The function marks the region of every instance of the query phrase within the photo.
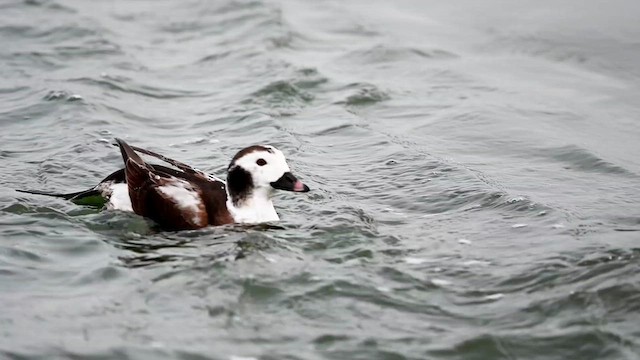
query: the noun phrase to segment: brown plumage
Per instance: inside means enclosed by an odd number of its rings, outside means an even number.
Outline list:
[[[225,184],[195,171],[191,172],[180,171],[166,168],[162,169],[150,167],[126,142],[120,139],[116,139],[121,151],[125,165],[125,175],[128,186],[132,207],[135,213],[150,218],[167,230],[197,229],[211,225],[220,225],[233,223],[233,218],[225,206],[226,198]]]

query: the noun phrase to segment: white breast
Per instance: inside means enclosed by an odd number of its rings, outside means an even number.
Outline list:
[[[265,222],[276,221],[280,220],[278,215],[269,196],[268,192],[256,191],[250,198],[246,199],[238,206],[234,206],[229,195],[226,205],[233,218],[236,223],[248,223],[252,224]]]

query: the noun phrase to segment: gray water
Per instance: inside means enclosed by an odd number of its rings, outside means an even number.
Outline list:
[[[178,1],[3,0],[0,4],[0,171],[0,359],[639,359],[640,349],[640,3],[636,1],[423,1],[301,1]],[[110,144],[116,136],[221,176],[235,151],[258,142],[275,145],[285,152],[295,173],[313,189],[309,194],[278,193],[275,201],[282,220],[279,227],[225,227],[183,232],[156,232],[147,220],[132,214],[91,209],[56,199],[16,193],[16,188],[74,191],[86,189],[123,164],[118,151]]]

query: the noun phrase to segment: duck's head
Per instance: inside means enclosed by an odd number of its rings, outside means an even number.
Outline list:
[[[250,196],[256,191],[265,191],[268,193],[274,189],[297,192],[308,192],[310,189],[292,174],[284,156],[281,151],[272,146],[266,145],[254,145],[241,150],[233,158],[230,163],[228,168],[227,185],[229,192],[234,202],[246,197]]]

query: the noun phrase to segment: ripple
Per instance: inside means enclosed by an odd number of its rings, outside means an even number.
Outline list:
[[[73,14],[77,13],[72,8],[64,6],[53,1],[41,0],[27,0],[22,3],[17,3],[9,5],[9,6],[13,5],[17,7],[21,7],[26,6],[24,7],[44,8],[50,11],[58,11],[64,13]]]
[[[541,150],[541,153],[556,161],[564,163],[566,169],[571,169],[586,172],[595,172],[617,174],[631,176],[635,174],[621,167],[606,161],[583,148],[572,145]]]
[[[65,91],[57,91],[51,90],[45,95],[44,100],[51,101],[69,101],[67,102],[79,101],[83,99],[81,95],[76,94],[72,94]]]
[[[355,83],[349,85],[344,88],[344,92],[352,93],[343,100],[336,102],[338,104],[343,104],[347,106],[359,106],[368,105],[391,99],[390,96],[383,91],[377,88],[375,85],[366,83]]]
[[[301,100],[308,101],[312,99],[311,95],[306,94],[297,87],[289,82],[285,81],[277,81],[270,84],[255,92],[253,95],[259,97],[274,97],[276,101],[282,98],[300,98]]]
[[[621,353],[605,345],[610,340],[614,340],[615,336],[605,331],[583,332],[566,331],[562,332],[556,331],[555,334],[543,336],[530,337],[524,334],[512,334],[490,335],[484,334],[458,342],[449,349],[428,351],[431,356],[449,358],[482,359],[490,358],[517,357],[525,356],[534,359],[566,359],[567,357],[578,356],[582,358],[590,358],[595,357],[605,359],[618,357]],[[531,354],[536,354],[533,358]]]
[[[94,78],[77,78],[69,81],[97,87],[112,91],[117,91],[127,94],[140,95],[146,97],[157,99],[174,99],[188,97],[201,97],[205,95],[201,92],[163,87],[153,86],[137,82],[130,78],[120,76],[118,77],[109,76],[107,75],[98,79]]]
[[[13,261],[17,261],[24,262],[24,261],[37,263],[46,262],[46,259],[40,255],[31,251],[17,248],[12,248],[0,247],[0,253],[2,253],[3,257],[7,257]]]
[[[341,61],[358,62],[365,64],[375,64],[395,62],[401,62],[417,60],[448,60],[459,56],[445,50],[437,49],[433,49],[429,50],[417,48],[383,45],[377,45],[372,47],[349,52]]]
[[[296,76],[294,82],[295,86],[301,89],[314,89],[319,87],[329,82],[329,79],[324,76],[315,68],[301,68],[296,71]]]
[[[72,283],[75,286],[83,286],[91,284],[100,284],[103,286],[112,281],[116,279],[120,278],[124,275],[122,271],[118,268],[113,266],[108,266],[91,270],[90,272],[86,272],[75,279]]]
[[[252,93],[250,98],[243,100],[241,104],[248,105],[257,105],[260,109],[265,108],[275,112],[276,116],[290,116],[294,115],[309,105],[315,97],[312,93],[298,86],[298,84],[308,88],[310,84],[312,88],[314,83],[295,80],[276,80]]]
[[[12,25],[7,25],[3,26],[0,26],[0,35],[6,35],[13,36],[17,38],[30,38],[42,40],[45,42],[58,43],[68,40],[76,40],[79,38],[89,37],[98,35],[98,32],[92,29],[75,25],[64,25],[45,28],[38,26]]]

